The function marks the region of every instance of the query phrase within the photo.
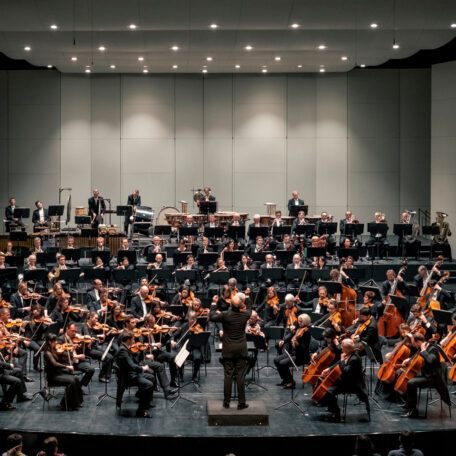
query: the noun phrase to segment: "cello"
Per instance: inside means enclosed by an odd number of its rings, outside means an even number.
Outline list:
[[[357,300],[357,294],[355,290],[347,286],[342,283],[342,277],[349,278],[341,268],[339,272],[339,278],[338,280],[341,285],[342,289],[342,293],[335,296],[338,303],[338,309],[342,316],[342,322],[344,326],[348,327],[357,318],[355,305]]]
[[[324,398],[328,391],[334,384],[342,375],[342,371],[340,365],[338,364],[331,369],[327,375],[322,381],[314,390],[312,396],[312,400],[318,403]]]
[[[309,383],[313,386],[315,386],[322,371],[328,367],[332,364],[336,356],[334,351],[330,345],[321,351],[315,359],[311,360],[311,363],[303,370],[302,375],[302,383]]]
[[[399,342],[391,353],[389,360],[382,364],[382,365],[379,369],[377,376],[378,380],[384,382],[392,384],[395,379],[397,367],[401,365],[403,361],[409,357],[410,353],[410,348],[405,345],[406,339],[406,338],[400,342]]]
[[[384,311],[382,316],[378,320],[378,332],[380,336],[389,338],[393,337],[397,334],[399,325],[403,323],[403,319],[398,309],[391,301],[391,295],[398,296],[404,298],[404,296],[397,288],[399,282],[398,278],[407,268],[408,263],[405,259],[391,287],[390,292],[386,298]]]

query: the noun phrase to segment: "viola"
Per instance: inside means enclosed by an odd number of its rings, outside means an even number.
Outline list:
[[[315,386],[321,373],[333,363],[335,359],[336,354],[332,346],[329,346],[324,349],[321,352],[303,371],[302,376],[302,383],[309,383],[313,386]]]

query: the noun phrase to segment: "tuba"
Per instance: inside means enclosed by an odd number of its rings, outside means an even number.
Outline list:
[[[439,244],[444,244],[448,242],[448,236],[451,236],[451,233],[449,223],[445,221],[445,218],[449,215],[443,212],[436,212],[436,224],[439,228],[439,234],[434,236],[433,241]]]
[[[411,243],[415,242],[417,238],[419,235],[420,230],[420,226],[418,222],[417,221],[413,223],[412,222],[413,219],[416,214],[416,211],[412,211],[406,210],[407,216],[407,224],[412,224],[412,234],[410,235],[406,235],[404,238],[406,242]]]

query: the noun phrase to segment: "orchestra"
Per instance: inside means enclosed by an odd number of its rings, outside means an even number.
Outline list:
[[[176,357],[185,348],[192,362],[191,379],[197,386],[202,384],[201,366],[210,359],[210,343],[196,344],[194,336],[213,331],[215,342],[223,344],[229,324],[224,319],[233,315],[244,323],[242,334],[255,343],[246,369],[255,369],[259,352],[274,349],[268,338],[270,328],[281,328],[284,334],[275,346],[274,365],[280,378],[278,385],[288,389],[296,388],[291,369],[302,369],[302,383],[311,385],[314,403],[327,404],[331,421],[341,421],[337,395],[354,393],[370,409],[361,358],[372,353],[378,366],[378,382],[376,391],[405,404],[407,417],[417,417],[417,387],[430,386],[436,387],[444,402],[448,402],[444,367],[456,360],[456,317],[452,326],[440,323],[438,310],[454,310],[454,296],[445,283],[452,272],[443,270],[443,262],[451,256],[448,241],[451,232],[444,213],[437,213],[436,222],[440,231],[432,241],[434,250],[443,254],[437,260],[416,266],[416,274],[407,274],[407,260],[386,270],[386,278],[375,290],[363,291],[354,273],[363,263],[356,255],[337,258],[338,248],[363,249],[362,235],[349,229],[360,223],[349,209],[340,223],[340,237],[329,229],[334,218],[324,210],[317,216],[307,216],[304,202],[294,190],[288,205],[289,217],[284,217],[281,210],[274,210],[267,221],[257,213],[250,224],[238,213],[232,213],[227,221],[216,214],[182,214],[179,228],[196,229],[198,236],[163,235],[155,234],[142,250],[136,242],[120,236],[118,245],[100,231],[90,246],[81,245],[76,233],[66,237],[53,249],[48,242],[50,219],[47,211],[39,200],[33,215],[34,232],[32,246],[15,269],[17,280],[2,281],[5,296],[0,296],[0,382],[6,392],[0,405],[0,410],[14,410],[13,399],[26,400],[27,357],[31,357],[33,370],[53,384],[65,386],[66,392],[61,404],[63,410],[80,409],[85,391],[96,371],[101,384],[112,382],[113,366],[118,366],[126,385],[139,387],[137,417],[148,417],[155,389],[161,389],[166,399],[175,395],[184,378],[184,366],[177,368]],[[87,205],[92,229],[105,222],[106,215],[105,200],[96,188]],[[386,255],[390,240],[382,229],[365,240],[369,257]],[[0,253],[0,269],[11,269],[17,255],[16,246],[10,241]],[[93,261],[67,261],[62,249],[80,250],[82,246],[91,250]],[[128,205],[132,206],[132,217],[125,220],[125,233],[134,221],[136,208],[142,204],[138,189],[128,196]],[[13,198],[8,209],[9,230],[26,228],[21,218],[14,217],[15,203]],[[419,250],[419,245],[414,238],[404,237],[399,241],[406,244],[405,251],[413,257]],[[217,203],[209,187],[205,187],[197,202]],[[230,227],[248,228],[241,238],[231,239],[226,233]],[[243,314],[243,294],[251,286],[253,291],[247,314]],[[205,228],[224,228],[222,237],[203,236]],[[74,283],[62,280],[61,271],[76,268]],[[386,215],[379,211],[374,214],[375,224],[386,224]],[[131,271],[133,280],[117,279],[117,271]],[[307,255],[307,249],[325,247],[322,256]],[[400,222],[411,225],[411,211],[403,211]],[[24,281],[23,271],[33,272],[33,280]],[[44,254],[56,260],[54,265],[42,259]],[[191,271],[182,279],[177,271]],[[85,278],[88,268],[97,274]],[[232,374],[225,368],[225,381]],[[240,406],[246,402],[240,391]],[[382,349],[386,341],[393,347]]]

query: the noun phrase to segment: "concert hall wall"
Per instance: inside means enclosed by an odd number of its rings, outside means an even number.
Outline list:
[[[72,207],[85,205],[93,187],[98,187],[104,197],[111,198],[113,206],[126,202],[126,197],[135,187],[140,189],[144,205],[152,206],[156,212],[163,206],[179,206],[179,200],[191,201],[191,189],[210,185],[219,202],[219,209],[265,213],[265,202],[274,202],[283,210],[292,190],[297,188],[313,214],[325,209],[339,219],[348,206],[361,221],[371,221],[375,210],[385,211],[388,221],[397,221],[401,209],[430,208],[430,130],[431,70],[364,69],[343,73],[310,74],[226,75],[61,74],[56,71],[0,71],[0,209],[3,213],[9,195],[15,195],[18,205],[32,207],[37,198],[47,205],[58,201],[58,185],[72,188]]]

